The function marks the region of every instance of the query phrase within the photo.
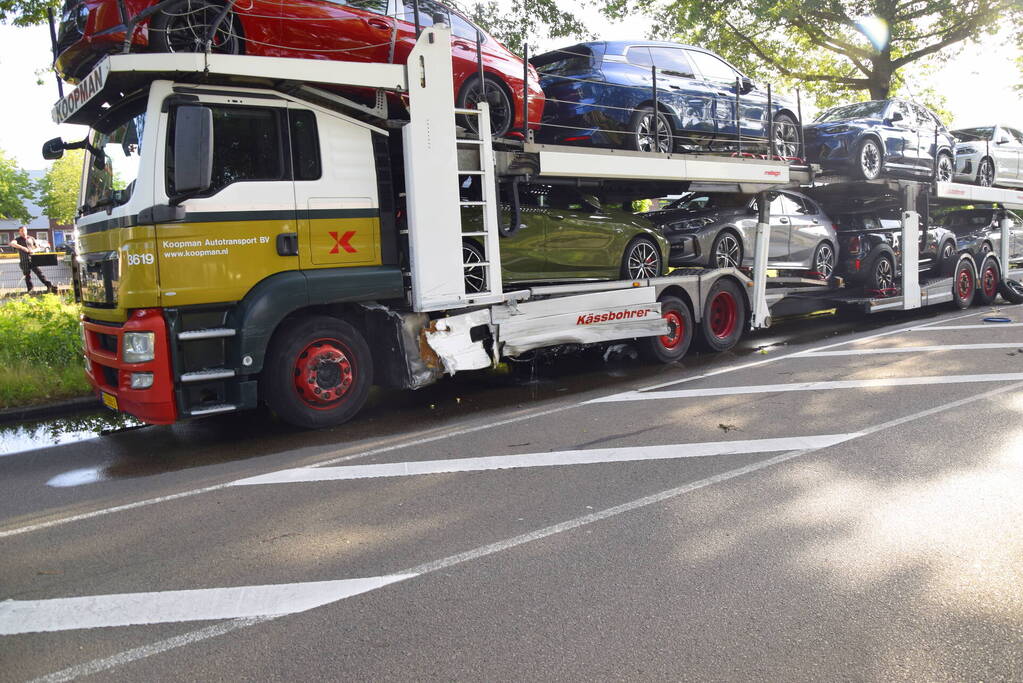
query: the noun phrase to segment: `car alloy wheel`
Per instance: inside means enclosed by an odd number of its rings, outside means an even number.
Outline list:
[[[466,293],[477,293],[485,291],[487,286],[485,267],[481,264],[485,263],[485,256],[478,245],[468,241],[463,243],[463,262],[465,287]]]
[[[205,52],[206,40],[210,30],[224,11],[224,7],[202,0],[181,0],[162,9],[152,20],[149,27],[151,37],[151,45],[159,52],[184,53]],[[240,54],[242,40],[233,12],[228,12],[220,22],[211,40],[211,52],[227,54]]]
[[[505,89],[494,79],[488,76],[484,80],[484,88],[480,88],[480,82],[478,78],[472,78],[463,88],[460,107],[467,109],[476,109],[479,102],[486,100],[490,110],[491,136],[497,138],[505,136],[511,128],[514,122],[515,111],[511,101]],[[478,134],[477,116],[463,116],[460,122],[465,128],[474,134]]]
[[[954,163],[952,157],[946,153],[939,153],[937,160],[937,165],[936,178],[938,182],[951,182],[954,175]]]
[[[977,179],[976,181],[978,185],[988,187],[992,186],[994,183],[995,170],[992,160],[988,158],[983,158],[978,167]]]
[[[830,279],[833,274],[835,265],[835,253],[829,242],[822,242],[817,248],[814,257],[813,270],[824,280]]]
[[[639,239],[632,243],[628,249],[625,258],[625,275],[630,279],[645,279],[659,276],[661,269],[661,257],[655,244],[646,239]]]
[[[775,154],[784,158],[793,157],[797,156],[799,147],[797,126],[794,120],[783,114],[774,119]]]
[[[886,255],[882,255],[874,265],[873,280],[874,289],[878,292],[888,292],[894,288],[894,269],[892,260]]]
[[[727,232],[721,234],[715,242],[714,249],[714,263],[716,267],[740,267],[742,258],[742,248],[737,237],[733,233]]]
[[[637,151],[666,153],[672,151],[672,134],[670,124],[666,116],[659,111],[655,118],[652,108],[642,108],[635,114],[638,118],[635,127],[636,138],[635,143]]]
[[[876,141],[868,139],[861,144],[858,158],[859,160],[859,169],[860,173],[864,179],[871,180],[878,178],[881,174],[882,164],[882,158],[881,151]]]

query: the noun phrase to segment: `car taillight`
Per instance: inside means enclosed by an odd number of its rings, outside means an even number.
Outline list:
[[[848,248],[851,253],[858,254],[861,250],[861,238],[858,236],[854,236],[849,239],[848,244]]]

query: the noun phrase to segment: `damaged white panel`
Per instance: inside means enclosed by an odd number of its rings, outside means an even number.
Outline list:
[[[473,341],[471,337],[471,329],[481,326],[490,326],[490,310],[482,309],[470,313],[439,319],[423,332],[427,343],[440,359],[446,372],[452,375],[459,371],[488,368],[492,361],[481,341]]]
[[[660,304],[656,300],[656,293],[651,287],[605,292],[519,304],[517,315],[505,310],[494,310],[494,317],[502,355],[515,356],[532,349],[553,345],[578,343],[583,344],[668,334],[668,326],[661,316]]]

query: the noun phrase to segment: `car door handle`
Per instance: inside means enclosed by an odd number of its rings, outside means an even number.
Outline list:
[[[789,219],[787,218],[781,217],[783,218],[779,218],[779,222],[783,224],[787,224],[789,223]]]
[[[465,42],[457,41],[453,44],[460,49],[468,51],[470,50],[474,50],[475,46]]]
[[[564,220],[564,216],[562,215],[553,215],[553,214],[549,216],[549,217],[554,220],[558,220],[559,221]]]
[[[388,30],[391,28],[389,24],[383,20],[375,19],[370,19],[365,21],[371,27],[383,30]]]

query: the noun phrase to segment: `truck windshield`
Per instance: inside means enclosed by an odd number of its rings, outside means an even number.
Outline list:
[[[125,203],[130,199],[138,173],[145,120],[145,101],[123,113],[123,117],[112,121],[113,127],[106,125],[94,131],[91,137],[92,146],[104,152],[102,167],[97,167],[94,155],[89,151],[86,155],[87,173],[83,203],[81,210],[82,216]]]

